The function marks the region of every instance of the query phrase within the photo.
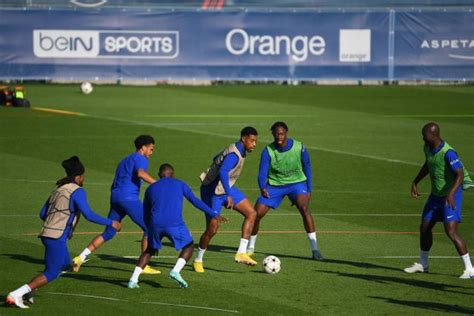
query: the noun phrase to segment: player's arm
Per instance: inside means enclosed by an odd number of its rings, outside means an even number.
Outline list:
[[[457,154],[454,150],[448,150],[445,156],[445,160],[448,164],[451,170],[455,174],[455,179],[452,186],[449,191],[446,201],[451,207],[451,208],[455,209],[456,207],[454,196],[454,194],[458,189],[462,183],[464,178],[463,166]]]
[[[148,174],[148,172],[141,168],[137,170],[137,176],[144,181],[150,184],[152,184],[156,182],[156,181],[153,177]]]
[[[71,195],[71,199],[76,209],[83,214],[86,219],[91,222],[101,225],[114,227],[118,232],[121,228],[119,221],[112,221],[111,219],[105,218],[93,212],[89,205],[87,201],[85,190],[81,188],[79,188]]]
[[[308,195],[309,199],[311,197],[312,187],[312,170],[310,158],[307,150],[303,145],[302,150],[301,159],[302,163],[303,171],[307,179],[306,181],[307,183]]]
[[[137,155],[136,159],[135,160],[135,164],[134,169],[138,177],[142,180],[150,184],[152,184],[156,182],[156,180],[146,171],[148,168],[148,159],[141,155]]]
[[[259,166],[258,179],[258,183],[262,196],[269,198],[269,196],[267,188],[267,182],[270,165],[270,157],[267,148],[265,148],[262,152]]]
[[[46,217],[49,206],[49,198],[44,204],[40,212],[40,218],[44,221]]]
[[[428,175],[429,171],[426,161],[425,162],[419,171],[412,183],[411,192],[411,196],[415,198],[421,197],[420,196],[420,195],[417,188],[418,183],[427,175]]]
[[[230,193],[229,173],[237,164],[239,159],[235,153],[230,153],[225,157],[219,170],[219,177],[225,191],[227,195],[227,203],[226,208],[230,209],[233,207],[234,203]]]
[[[227,222],[227,219],[221,216],[215,211],[214,211],[208,206],[194,195],[194,194],[189,186],[183,182],[182,184],[183,188],[183,194],[188,201],[196,208],[211,216],[211,218],[215,218],[220,222]]]

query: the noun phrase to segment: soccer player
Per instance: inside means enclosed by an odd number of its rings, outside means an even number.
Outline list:
[[[222,205],[229,209],[234,209],[240,213],[245,217],[242,227],[242,233],[239,247],[235,257],[236,262],[254,266],[258,263],[246,254],[250,235],[256,218],[256,212],[252,205],[242,192],[234,185],[241,174],[246,157],[246,152],[251,152],[255,149],[257,141],[257,130],[252,127],[246,127],[241,130],[241,138],[235,143],[231,144],[221,152],[214,157],[211,165],[206,172],[201,173],[201,200],[220,214]],[[202,235],[199,243],[198,254],[193,263],[193,267],[196,272],[204,273],[203,258],[210,241],[217,232],[219,227],[219,223],[216,219],[210,218],[206,213],[206,230]]]
[[[143,181],[151,184],[157,181],[147,173],[149,159],[153,153],[155,141],[152,136],[146,135],[139,135],[134,142],[136,151],[123,159],[119,164],[116,170],[114,180],[111,189],[110,210],[107,218],[121,222],[123,218],[127,215],[143,230],[144,234],[141,245],[141,253],[147,248],[147,233],[145,224],[143,218],[143,206],[139,196],[140,188]],[[73,258],[73,271],[78,272],[82,264],[87,260],[87,256],[89,255],[115,236],[116,230],[107,227],[103,233],[95,237],[79,256]],[[143,273],[152,274],[159,274],[159,271],[147,266]]]
[[[312,174],[309,154],[302,143],[294,139],[288,138],[288,127],[286,123],[282,122],[275,122],[270,128],[275,141],[270,144],[262,151],[259,169],[258,182],[261,192],[255,207],[257,216],[250,240],[247,252],[252,255],[255,250],[255,246],[260,222],[271,208],[276,209],[287,195],[294,206],[295,204],[302,217],[305,229],[309,239],[312,251],[312,258],[316,260],[322,260],[324,259],[318,247],[314,221],[309,209],[309,203],[311,196],[312,185],[311,174]]]
[[[193,239],[183,219],[182,211],[183,201],[183,196],[197,208],[206,213],[210,219],[214,219],[219,222],[223,219],[218,212],[210,208],[195,196],[190,188],[185,182],[174,178],[174,168],[169,164],[165,163],[160,166],[159,173],[159,180],[150,186],[145,192],[144,207],[145,222],[148,228],[148,248],[142,254],[139,259],[128,285],[129,288],[139,288],[138,279],[144,268],[149,262],[152,256],[157,254],[162,247],[161,241],[163,237],[167,237],[173,244],[176,250],[181,250],[177,261],[169,276],[172,280],[176,281],[181,288],[187,288],[188,284],[182,277],[180,273],[182,269],[191,257],[193,252]]]
[[[40,217],[44,222],[42,229],[39,235],[45,248],[45,270],[40,274],[36,276],[28,283],[9,293],[6,299],[8,304],[22,308],[29,308],[24,302],[24,298],[30,303],[32,303],[32,296],[35,290],[46,285],[56,279],[62,272],[70,267],[71,260],[69,254],[67,244],[67,240],[72,237],[73,231],[77,224],[81,212],[87,220],[100,225],[105,225],[116,231],[120,230],[121,226],[119,222],[99,216],[92,211],[87,202],[85,190],[82,188],[85,178],[84,174],[85,170],[77,155],[61,162],[66,172],[67,176],[57,181],[57,188],[53,191],[40,212]]]
[[[432,230],[437,222],[443,222],[445,231],[447,235],[453,243],[464,264],[464,271],[460,278],[465,279],[474,278],[474,272],[465,242],[459,234],[458,229],[461,221],[462,199],[462,188],[466,189],[472,186],[472,182],[457,153],[452,147],[441,138],[439,126],[432,122],[425,125],[422,130],[423,139],[425,144],[424,148],[425,162],[413,182],[411,189],[411,194],[415,199],[420,197],[417,186],[422,179],[429,174],[431,179],[431,193],[426,202],[422,215],[420,229],[420,256],[419,263],[415,263],[410,267],[403,270],[408,273],[428,272],[428,259],[433,240]]]

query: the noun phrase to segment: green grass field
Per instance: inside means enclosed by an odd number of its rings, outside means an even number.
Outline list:
[[[442,226],[436,227],[429,274],[408,275],[401,270],[416,261],[419,252],[417,232],[422,208],[429,191],[429,179],[419,186],[424,194],[418,201],[409,196],[410,184],[423,161],[421,127],[430,120],[439,122],[443,136],[458,152],[465,166],[474,170],[474,87],[357,87],[273,86],[161,87],[96,86],[92,95],[81,95],[77,85],[26,85],[27,95],[35,107],[77,112],[84,115],[69,115],[29,109],[0,108],[0,299],[43,270],[43,247],[36,235],[40,229],[39,210],[63,172],[59,162],[72,155],[79,155],[86,167],[86,189],[91,207],[104,216],[108,213],[109,190],[117,163],[133,149],[133,138],[146,132],[156,138],[156,150],[150,161],[150,173],[156,175],[160,163],[169,162],[175,166],[177,177],[187,181],[198,194],[198,175],[209,165],[211,158],[227,144],[237,140],[241,127],[248,125],[256,127],[260,134],[256,152],[248,156],[244,172],[237,185],[253,202],[257,197],[257,172],[260,152],[272,140],[269,128],[274,121],[283,120],[289,124],[289,136],[302,141],[309,148],[312,161],[314,190],[311,207],[317,227],[319,245],[327,260],[323,262],[309,260],[310,250],[299,213],[286,201],[263,220],[256,248],[258,262],[271,253],[282,260],[282,271],[274,276],[263,273],[260,265],[253,268],[235,264],[233,256],[239,241],[242,217],[234,211],[222,211],[231,221],[223,226],[205,257],[206,273],[197,275],[187,266],[181,275],[190,283],[190,289],[180,290],[167,276],[178,255],[168,242],[152,264],[164,272],[159,276],[141,275],[141,289],[131,290],[125,288],[139,254],[140,230],[128,219],[124,220],[122,233],[94,254],[77,275],[68,273],[39,291],[31,312],[50,315],[159,314],[344,314],[440,314],[448,312],[474,314],[474,281],[457,279],[464,269],[452,244],[444,234]],[[474,254],[474,191],[464,193],[462,234]],[[82,219],[69,246],[71,256],[77,255],[102,228]],[[186,203],[184,215],[196,241],[205,227],[203,214]],[[0,315],[13,314],[20,311],[0,304]]]

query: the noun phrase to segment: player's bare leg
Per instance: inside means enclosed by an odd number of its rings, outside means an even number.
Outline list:
[[[202,235],[199,243],[198,254],[193,263],[193,267],[196,272],[202,273],[204,272],[203,263],[203,258],[204,254],[208,247],[211,240],[217,232],[219,228],[219,224],[218,220],[214,218],[212,219],[206,219],[206,229]]]
[[[181,288],[186,288],[188,287],[188,283],[183,279],[180,273],[183,268],[186,264],[188,260],[192,257],[193,251],[193,242],[190,243],[181,250],[178,260],[169,275],[170,279],[174,280]]]
[[[250,257],[247,253],[247,248],[249,243],[249,239],[254,226],[257,214],[253,206],[248,199],[244,199],[234,206],[234,209],[243,215],[245,218],[242,225],[242,230],[240,243],[239,248],[235,256],[235,261],[239,263],[247,264],[252,266],[258,263]]]
[[[464,265],[464,271],[460,278],[465,279],[470,279],[474,278],[474,272],[467,248],[466,243],[461,237],[458,230],[459,226],[459,222],[453,221],[452,222],[444,223],[445,232],[456,247],[458,254],[459,254]]]
[[[416,262],[411,266],[403,270],[408,273],[428,272],[428,264],[429,252],[432,246],[433,242],[433,235],[432,230],[436,224],[436,221],[426,220],[422,220],[419,228],[420,234],[420,257],[419,262]]]
[[[458,230],[459,224],[458,222],[453,221],[448,223],[444,223],[444,228],[447,235],[453,243],[455,246],[457,251],[460,256],[467,254],[467,249],[465,241],[463,240],[459,234]]]
[[[138,281],[140,275],[148,265],[153,255],[157,255],[158,251],[153,250],[155,249],[149,249],[147,248],[140,256],[137,263],[133,273],[128,283],[128,288],[132,289],[135,288],[139,288]]]
[[[306,233],[307,233],[309,241],[311,246],[312,254],[312,258],[316,260],[324,260],[324,257],[322,256],[318,247],[316,234],[314,221],[311,213],[309,209],[309,203],[310,197],[306,194],[298,194],[294,202],[302,217]]]
[[[258,233],[259,229],[260,221],[263,219],[270,209],[270,207],[266,205],[260,203],[256,203],[255,207],[256,215],[255,223],[254,223],[251,235],[249,240],[249,244],[247,250],[248,255],[253,255],[255,251],[255,246]]]

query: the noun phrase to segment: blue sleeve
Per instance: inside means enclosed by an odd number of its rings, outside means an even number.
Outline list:
[[[464,168],[463,167],[462,162],[460,161],[458,156],[456,152],[455,151],[450,149],[450,150],[447,151],[445,155],[445,160],[449,165],[452,171],[453,171]]]
[[[42,208],[40,212],[40,218],[44,221],[46,217],[47,212],[49,207],[49,199],[47,199]]]
[[[144,156],[140,154],[139,153],[136,157],[135,161],[134,172],[138,172],[139,169],[143,169],[143,170],[147,171],[148,167],[148,159]]]
[[[226,194],[230,194],[229,176],[228,175],[231,169],[232,170],[237,164],[239,159],[237,155],[234,153],[230,153],[225,157],[219,170],[219,174],[220,180],[226,193]]]
[[[108,226],[112,225],[112,220],[98,215],[92,211],[90,207],[87,202],[86,195],[85,191],[81,187],[71,194],[71,199],[74,204],[76,210],[82,213],[87,220],[94,223],[101,225]]]
[[[265,148],[262,152],[260,161],[258,177],[258,184],[260,189],[264,189],[267,188],[267,182],[268,174],[270,166],[270,157],[267,148]]]
[[[188,201],[195,207],[200,210],[209,215],[213,218],[218,215],[218,213],[214,211],[203,202],[195,196],[191,189],[186,183],[182,182],[183,192],[183,194]]]
[[[303,171],[307,179],[307,182],[308,192],[312,192],[312,171],[310,158],[307,150],[303,145],[302,149],[302,153],[301,157],[303,169]]]

